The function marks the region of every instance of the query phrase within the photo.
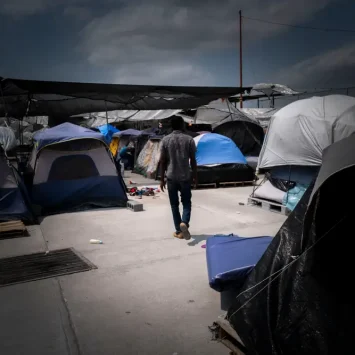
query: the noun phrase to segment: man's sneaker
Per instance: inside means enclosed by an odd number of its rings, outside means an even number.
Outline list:
[[[175,238],[180,239],[184,239],[184,237],[181,231],[180,233],[175,232],[173,235]]]
[[[186,240],[190,240],[191,238],[191,237],[187,224],[183,223],[181,223],[180,226],[182,233],[184,239]]]

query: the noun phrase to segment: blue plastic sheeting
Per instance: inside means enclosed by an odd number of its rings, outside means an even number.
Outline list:
[[[143,132],[139,130],[132,129],[129,129],[121,131],[117,133],[115,133],[114,132],[113,137],[130,136],[139,136],[143,134]]]
[[[33,203],[39,205],[45,209],[51,209],[55,208],[62,209],[70,209],[71,206],[76,206],[88,204],[96,205],[94,204],[102,205],[107,204],[107,207],[116,206],[121,206],[127,202],[127,196],[118,176],[96,176],[75,180],[61,180],[49,181],[33,186],[32,193],[32,197]]]
[[[309,185],[308,186],[299,184],[297,184],[294,188],[290,189],[284,198],[283,203],[289,210],[293,211],[296,206],[299,202],[300,200],[303,196]]]
[[[217,291],[221,292],[232,288],[237,288],[241,287],[249,274],[267,249],[273,238],[271,237],[262,237],[244,238],[232,235],[228,236],[219,235],[208,239],[206,245],[206,252],[208,275],[210,287]]]
[[[110,144],[112,140],[113,134],[120,132],[120,130],[109,124],[107,124],[97,127],[104,137],[107,144]]]
[[[39,150],[44,147],[51,144],[63,142],[75,139],[85,139],[89,138],[101,140],[101,141],[105,142],[104,136],[100,133],[84,127],[78,126],[67,122],[60,125],[41,131],[34,135],[34,139],[36,142],[35,148]]]
[[[234,142],[229,138],[218,134],[212,133],[207,133],[194,138],[195,142],[197,146],[196,158],[198,166],[210,165],[219,164],[247,164],[246,159]]]

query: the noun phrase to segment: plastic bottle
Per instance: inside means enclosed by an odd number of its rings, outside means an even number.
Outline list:
[[[90,244],[102,244],[104,243],[100,240],[96,239],[91,239],[90,242]]]

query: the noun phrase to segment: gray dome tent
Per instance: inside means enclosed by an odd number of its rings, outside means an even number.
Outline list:
[[[349,136],[355,132],[355,98],[343,95],[331,95],[323,97],[314,97],[294,102],[279,110],[272,118],[258,161],[258,169],[266,169],[270,170],[269,180],[255,190],[252,196],[261,199],[271,200],[286,205],[288,209],[292,210],[312,180],[317,176],[322,160],[322,152],[331,144]]]

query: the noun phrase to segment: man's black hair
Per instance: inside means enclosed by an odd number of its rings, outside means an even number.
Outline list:
[[[183,130],[184,128],[184,120],[179,116],[173,116],[171,120],[171,126],[173,130]]]

